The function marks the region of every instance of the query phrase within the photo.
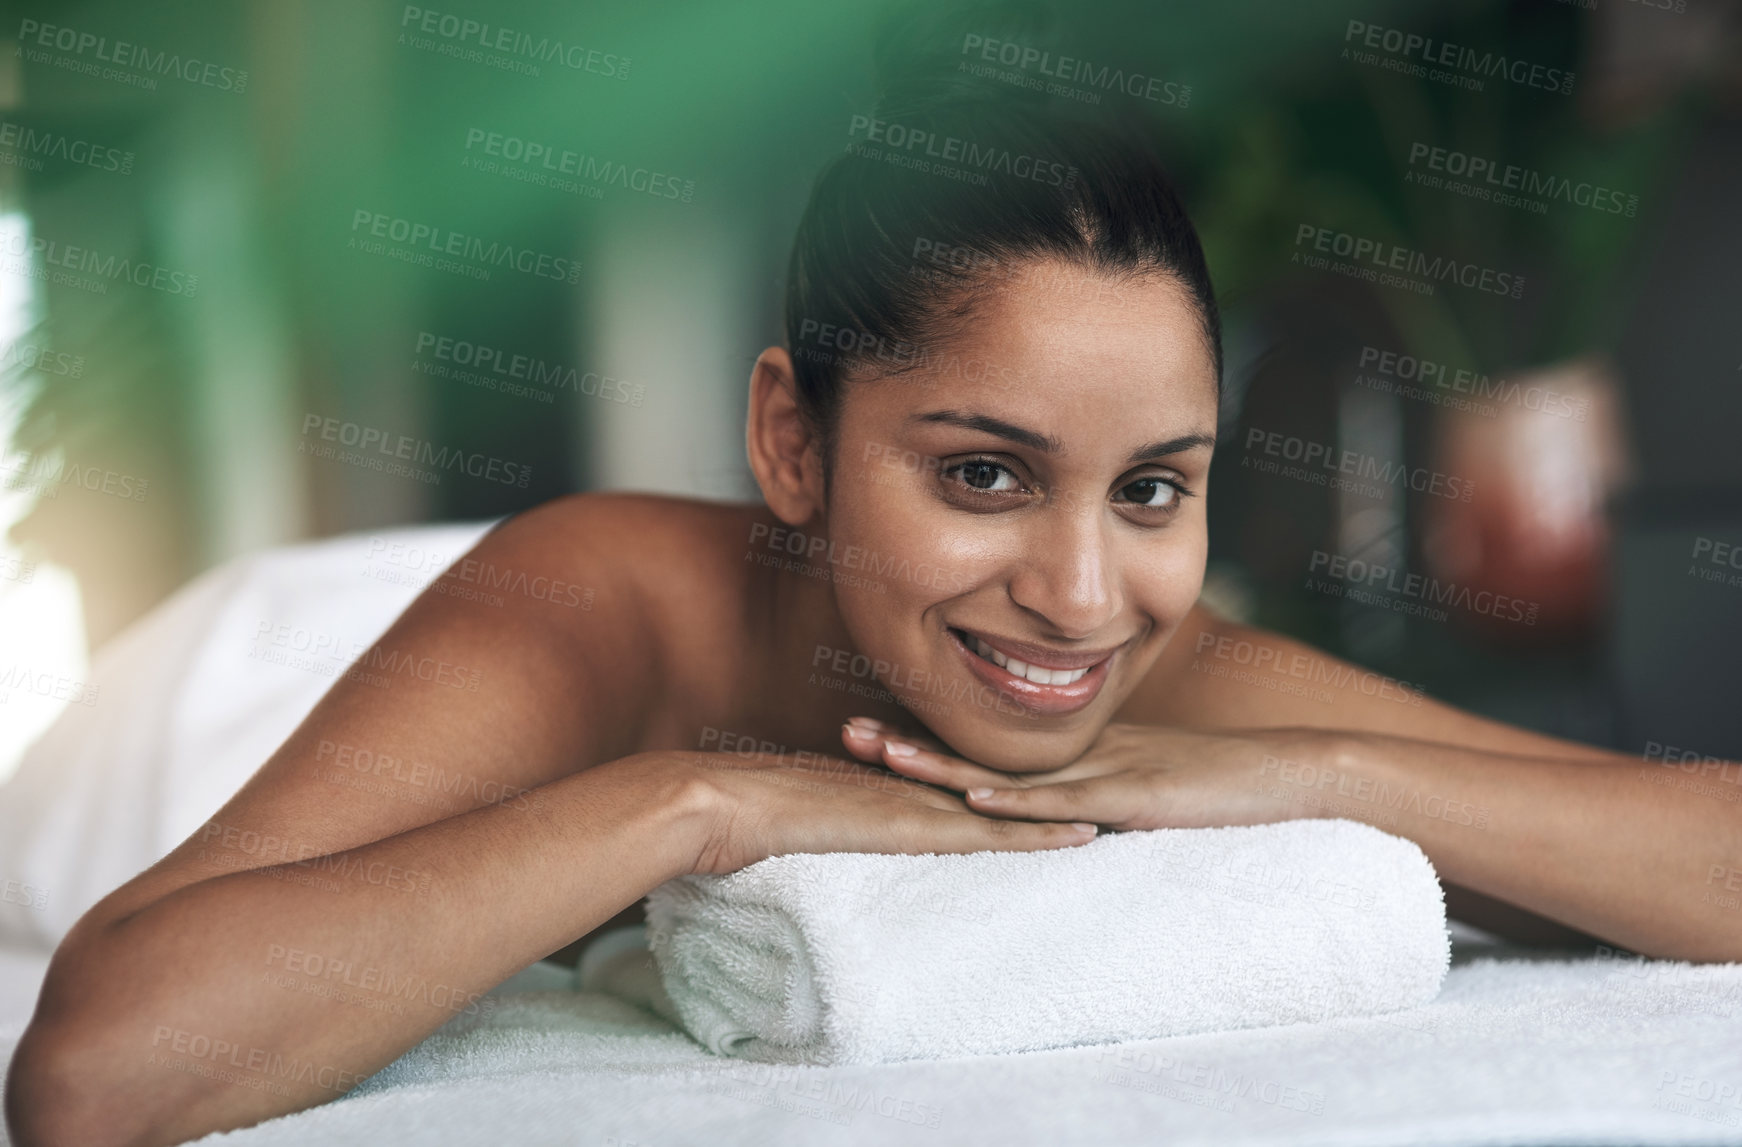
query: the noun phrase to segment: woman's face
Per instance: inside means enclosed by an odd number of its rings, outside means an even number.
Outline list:
[[[1171,278],[1153,274],[1113,283],[1092,271],[1047,263],[979,303],[962,335],[928,352],[914,371],[847,384],[841,407],[828,515],[840,613],[859,650],[877,662],[877,675],[931,730],[966,757],[1010,771],[1040,771],[1068,763],[1088,747],[1139,683],[1200,593],[1207,546],[1205,501],[1217,411],[1213,364],[1190,295]]]

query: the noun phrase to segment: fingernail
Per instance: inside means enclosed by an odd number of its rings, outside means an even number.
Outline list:
[[[908,757],[916,755],[918,750],[915,746],[903,742],[887,741],[884,746],[887,754],[898,757]]]
[[[849,719],[848,724],[875,732],[881,730],[885,727],[880,721],[864,716],[856,716]]]
[[[874,732],[868,729],[861,727],[850,722],[843,724],[842,729],[848,736],[856,739],[865,738],[871,738],[875,736]]]
[[[1084,822],[1073,822],[1073,826],[1079,830],[1093,834],[1098,834],[1098,826],[1092,823]]]
[[[991,797],[995,790],[989,787],[975,788],[967,790],[967,794],[970,798],[979,799],[985,799]]]

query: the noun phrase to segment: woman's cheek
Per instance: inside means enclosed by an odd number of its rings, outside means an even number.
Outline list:
[[[1195,604],[1202,590],[1207,554],[1207,544],[1199,543],[1178,547],[1172,552],[1158,558],[1143,580],[1145,612],[1171,630],[1181,622]]]

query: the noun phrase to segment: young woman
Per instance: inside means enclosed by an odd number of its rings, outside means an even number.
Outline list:
[[[1283,637],[1228,623],[1197,606],[1206,556],[1205,506],[1221,369],[1217,311],[1198,241],[1150,145],[1132,133],[1067,126],[917,91],[889,101],[861,144],[823,172],[800,227],[790,267],[786,346],[764,350],[751,375],[747,449],[766,504],[749,506],[618,495],[571,496],[506,521],[392,625],[375,652],[450,668],[383,689],[340,680],[254,778],[193,838],[93,908],[60,946],[12,1071],[8,1116],[20,1146],[173,1143],[327,1101],[385,1065],[510,974],[590,934],[665,880],[800,851],[954,852],[1075,847],[1102,829],[1251,824],[1327,814],[1363,818],[1419,843],[1450,887],[1459,914],[1483,924],[1547,920],[1656,957],[1742,959],[1742,916],[1702,900],[1713,871],[1742,864],[1734,807],[1646,782],[1638,760],[1477,719]],[[922,169],[894,141],[918,131],[946,158]],[[496,605],[465,596],[479,579],[507,588]]]

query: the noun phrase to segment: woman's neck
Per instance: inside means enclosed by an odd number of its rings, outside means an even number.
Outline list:
[[[870,672],[867,661],[861,657],[837,606],[831,566],[782,555],[777,565],[758,565],[748,578],[747,642],[760,650],[761,687],[755,691],[754,723],[796,739],[791,748],[843,755],[839,727],[851,716],[868,716],[916,734],[925,728]]]

